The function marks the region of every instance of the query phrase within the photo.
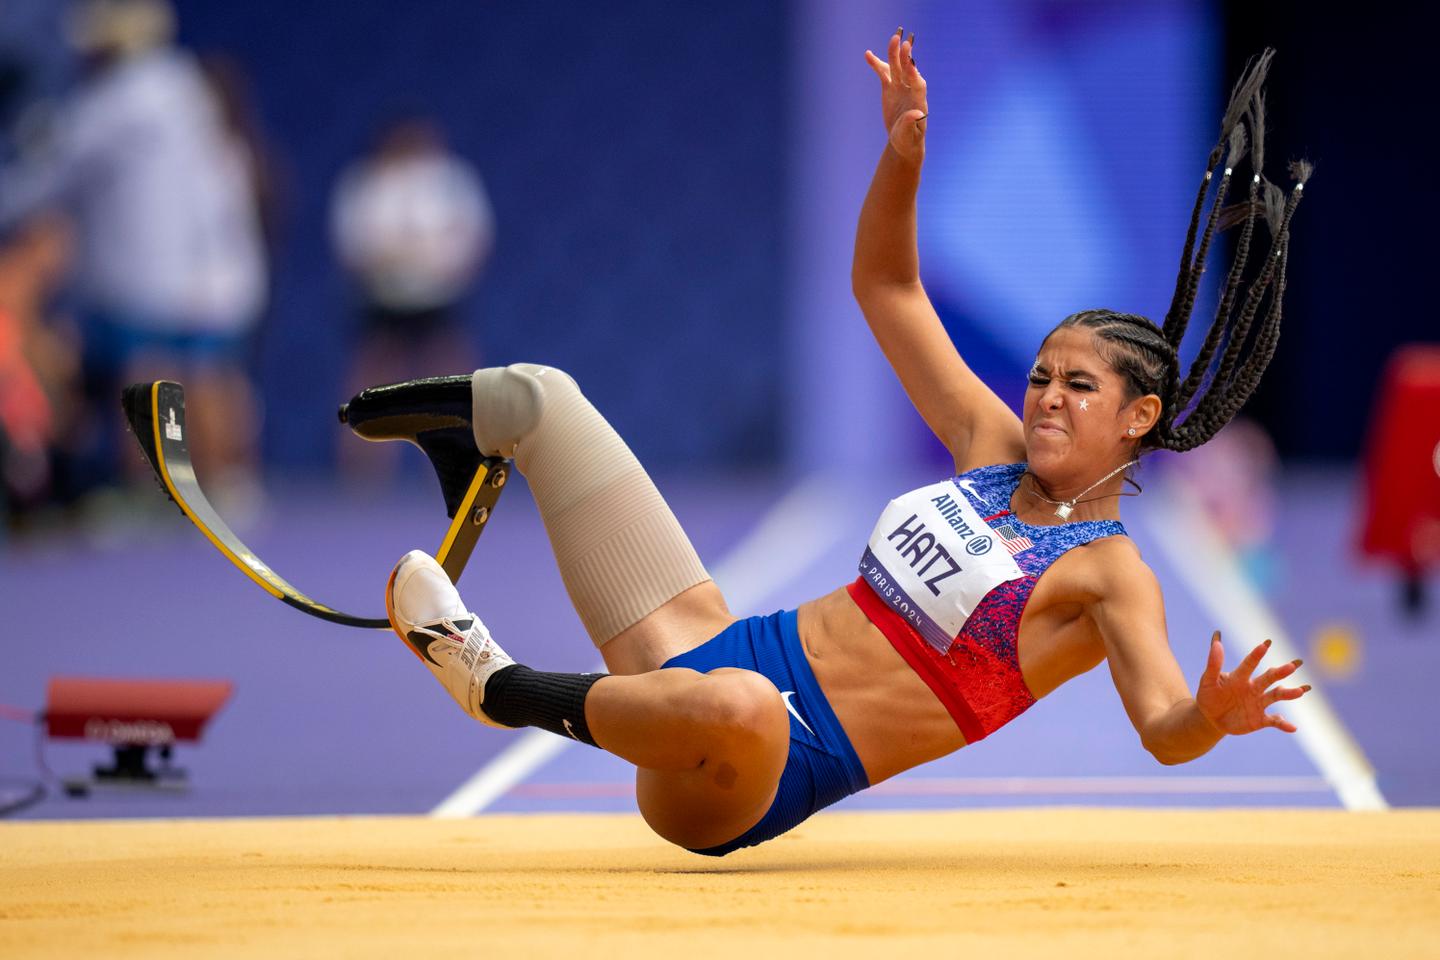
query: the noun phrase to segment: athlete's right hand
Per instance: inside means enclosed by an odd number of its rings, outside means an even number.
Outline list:
[[[887,49],[887,60],[882,60],[869,50],[865,52],[866,61],[880,78],[882,95],[882,114],[892,148],[904,158],[916,162],[923,161],[928,111],[926,85],[913,60],[914,34],[904,40],[902,28],[890,37]]]

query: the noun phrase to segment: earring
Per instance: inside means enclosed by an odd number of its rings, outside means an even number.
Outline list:
[[[1136,430],[1132,427],[1127,430],[1127,435],[1132,437],[1136,434]]]

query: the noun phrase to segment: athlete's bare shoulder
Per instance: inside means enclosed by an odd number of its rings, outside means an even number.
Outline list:
[[[1114,536],[1092,542],[1088,546],[1094,548],[1092,567],[1098,582],[1099,596],[1109,599],[1156,599],[1160,593],[1159,581],[1154,572],[1144,560],[1138,547],[1129,536]]]
[[[1057,560],[1055,566],[1061,570],[1067,583],[1067,594],[1100,601],[1113,600],[1142,593],[1159,592],[1158,579],[1143,558],[1137,545],[1128,536],[1116,535],[1095,540],[1074,548]]]
[[[1147,568],[1138,546],[1129,536],[1121,534],[1096,539],[1085,545],[1090,551],[1094,558],[1116,563],[1134,563]]]

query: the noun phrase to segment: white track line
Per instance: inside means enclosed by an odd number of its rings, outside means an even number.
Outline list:
[[[1240,658],[1264,638],[1272,639],[1272,650],[1280,662],[1296,659],[1298,652],[1276,617],[1242,574],[1234,556],[1204,514],[1195,497],[1180,483],[1169,481],[1147,505],[1155,542],[1220,628],[1229,653]],[[1311,691],[1298,701],[1282,702],[1280,709],[1295,722],[1299,744],[1349,810],[1385,810],[1389,808],[1376,783],[1373,768],[1314,680]]]
[[[498,754],[430,812],[430,816],[438,818],[464,818],[482,811],[570,745],[571,741],[538,729],[532,729],[519,734],[513,743]]]
[[[833,547],[846,530],[832,519],[846,487],[835,479],[818,474],[801,481],[768,512],[749,533],[710,571],[732,609],[742,611],[757,608],[767,597],[775,594]],[[516,740],[429,812],[433,818],[463,818],[481,812],[574,742],[541,730],[532,729],[518,735]]]

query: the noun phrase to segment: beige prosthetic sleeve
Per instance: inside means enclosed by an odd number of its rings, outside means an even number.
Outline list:
[[[481,453],[511,457],[528,482],[550,538],[559,569],[573,605],[597,648],[683,591],[710,578],[665,500],[623,440],[582,394],[572,378],[558,369],[519,363],[505,368],[480,369],[472,377],[473,429]]]

